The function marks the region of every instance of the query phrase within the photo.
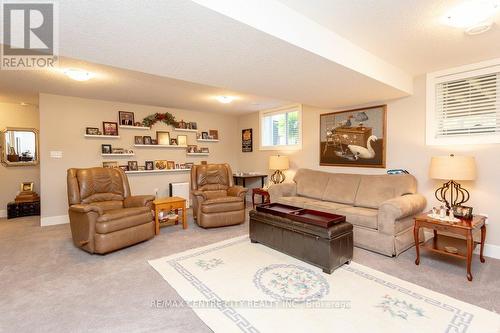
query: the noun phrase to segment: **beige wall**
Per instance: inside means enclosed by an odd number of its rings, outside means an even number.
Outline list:
[[[173,160],[177,163],[193,162],[198,163],[203,160],[214,163],[225,162],[236,167],[238,157],[236,153],[238,146],[237,117],[218,114],[121,103],[53,95],[41,94],[39,99],[41,138],[41,163],[42,225],[65,222],[67,217],[66,170],[73,167],[93,167],[102,165],[101,144],[110,144],[115,147],[135,150],[136,156],[111,159],[105,160],[117,160],[124,164],[129,160],[136,160],[143,166],[145,160]],[[219,129],[220,143],[196,143],[196,133],[183,133],[173,131],[171,126],[156,123],[152,130],[119,129],[120,139],[90,139],[84,137],[85,127],[102,127],[102,121],[118,121],[118,110],[134,112],[136,120],[141,120],[149,114],[171,112],[178,120],[196,121],[200,130]],[[154,137],[157,130],[169,131],[172,137],[182,134],[188,135],[188,144],[196,144],[209,147],[211,156],[197,157],[187,157],[184,149],[140,148],[133,147],[135,135],[148,135]],[[167,173],[140,175],[128,175],[133,194],[153,194],[158,187],[160,195],[168,195],[168,187],[171,182],[189,181],[189,172],[171,174]],[[59,159],[50,157],[50,151],[63,151],[63,158]]]
[[[439,204],[434,197],[434,191],[440,183],[428,178],[428,168],[431,156],[444,155],[451,153],[476,156],[478,175],[476,182],[463,182],[464,186],[471,191],[471,199],[467,204],[474,207],[474,212],[489,214],[489,226],[487,238],[487,243],[500,246],[500,209],[498,205],[500,201],[500,176],[498,169],[500,162],[500,145],[472,145],[433,147],[425,145],[425,77],[420,77],[415,80],[415,94],[410,97],[388,102],[387,128],[388,132],[387,161],[387,169],[398,168],[406,169],[418,179],[420,192],[426,196],[430,207],[435,206]],[[359,173],[385,173],[386,169],[331,167],[319,167],[319,114],[332,111],[308,107],[304,107],[303,116],[303,150],[293,152],[279,152],[283,155],[290,155],[291,169],[302,167],[334,172]],[[240,133],[242,128],[254,128],[254,153],[243,153],[239,146],[239,164],[242,171],[255,171],[268,172],[267,167],[268,156],[279,153],[275,151],[259,151],[259,134],[258,113],[248,114],[238,119]],[[289,182],[293,174],[293,170],[288,178]]]
[[[13,201],[20,189],[20,183],[30,181],[34,182],[34,190],[39,192],[40,177],[39,166],[11,167],[7,167],[0,165],[0,217],[5,216],[6,212],[7,203]],[[8,127],[16,127],[39,128],[39,117],[38,108],[32,105],[22,106],[20,104],[6,103],[0,103],[0,129],[2,130]]]

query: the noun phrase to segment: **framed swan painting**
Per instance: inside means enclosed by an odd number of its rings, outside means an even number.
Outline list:
[[[364,167],[385,168],[386,154],[386,117],[387,105],[379,105],[370,107],[322,114],[320,116],[320,165],[329,166]]]

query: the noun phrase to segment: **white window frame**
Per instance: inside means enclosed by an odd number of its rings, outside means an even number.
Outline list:
[[[298,150],[302,149],[302,115],[303,109],[301,104],[297,104],[273,109],[265,110],[261,110],[259,113],[259,144],[260,150]],[[263,123],[265,115],[266,116],[291,112],[296,110],[298,111],[298,120],[299,124],[298,133],[298,144],[294,145],[280,145],[264,146],[263,143],[264,142],[263,137],[264,133],[263,128],[264,128]]]
[[[475,144],[483,144],[500,143],[500,134],[487,134],[469,135],[450,137],[436,137],[437,130],[436,89],[437,84],[450,81],[499,72],[500,72],[500,58],[482,62],[435,72],[427,74],[426,87],[426,145],[452,145]]]

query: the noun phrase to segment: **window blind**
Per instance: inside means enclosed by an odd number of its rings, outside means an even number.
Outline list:
[[[496,134],[500,133],[500,72],[485,74],[436,84],[436,118],[437,122],[436,131],[436,137],[466,136],[488,134]]]
[[[294,146],[300,144],[299,117],[299,111],[295,108],[277,112],[272,112],[268,114],[264,114],[262,117],[262,140],[263,146]]]

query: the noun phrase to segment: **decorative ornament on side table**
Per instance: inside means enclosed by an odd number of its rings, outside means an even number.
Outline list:
[[[275,170],[275,172],[270,176],[271,180],[274,184],[283,183],[285,179],[285,174],[281,171],[288,169],[289,167],[289,161],[288,156],[282,156],[278,155],[276,156],[270,156],[269,161],[269,169],[271,170]]]

